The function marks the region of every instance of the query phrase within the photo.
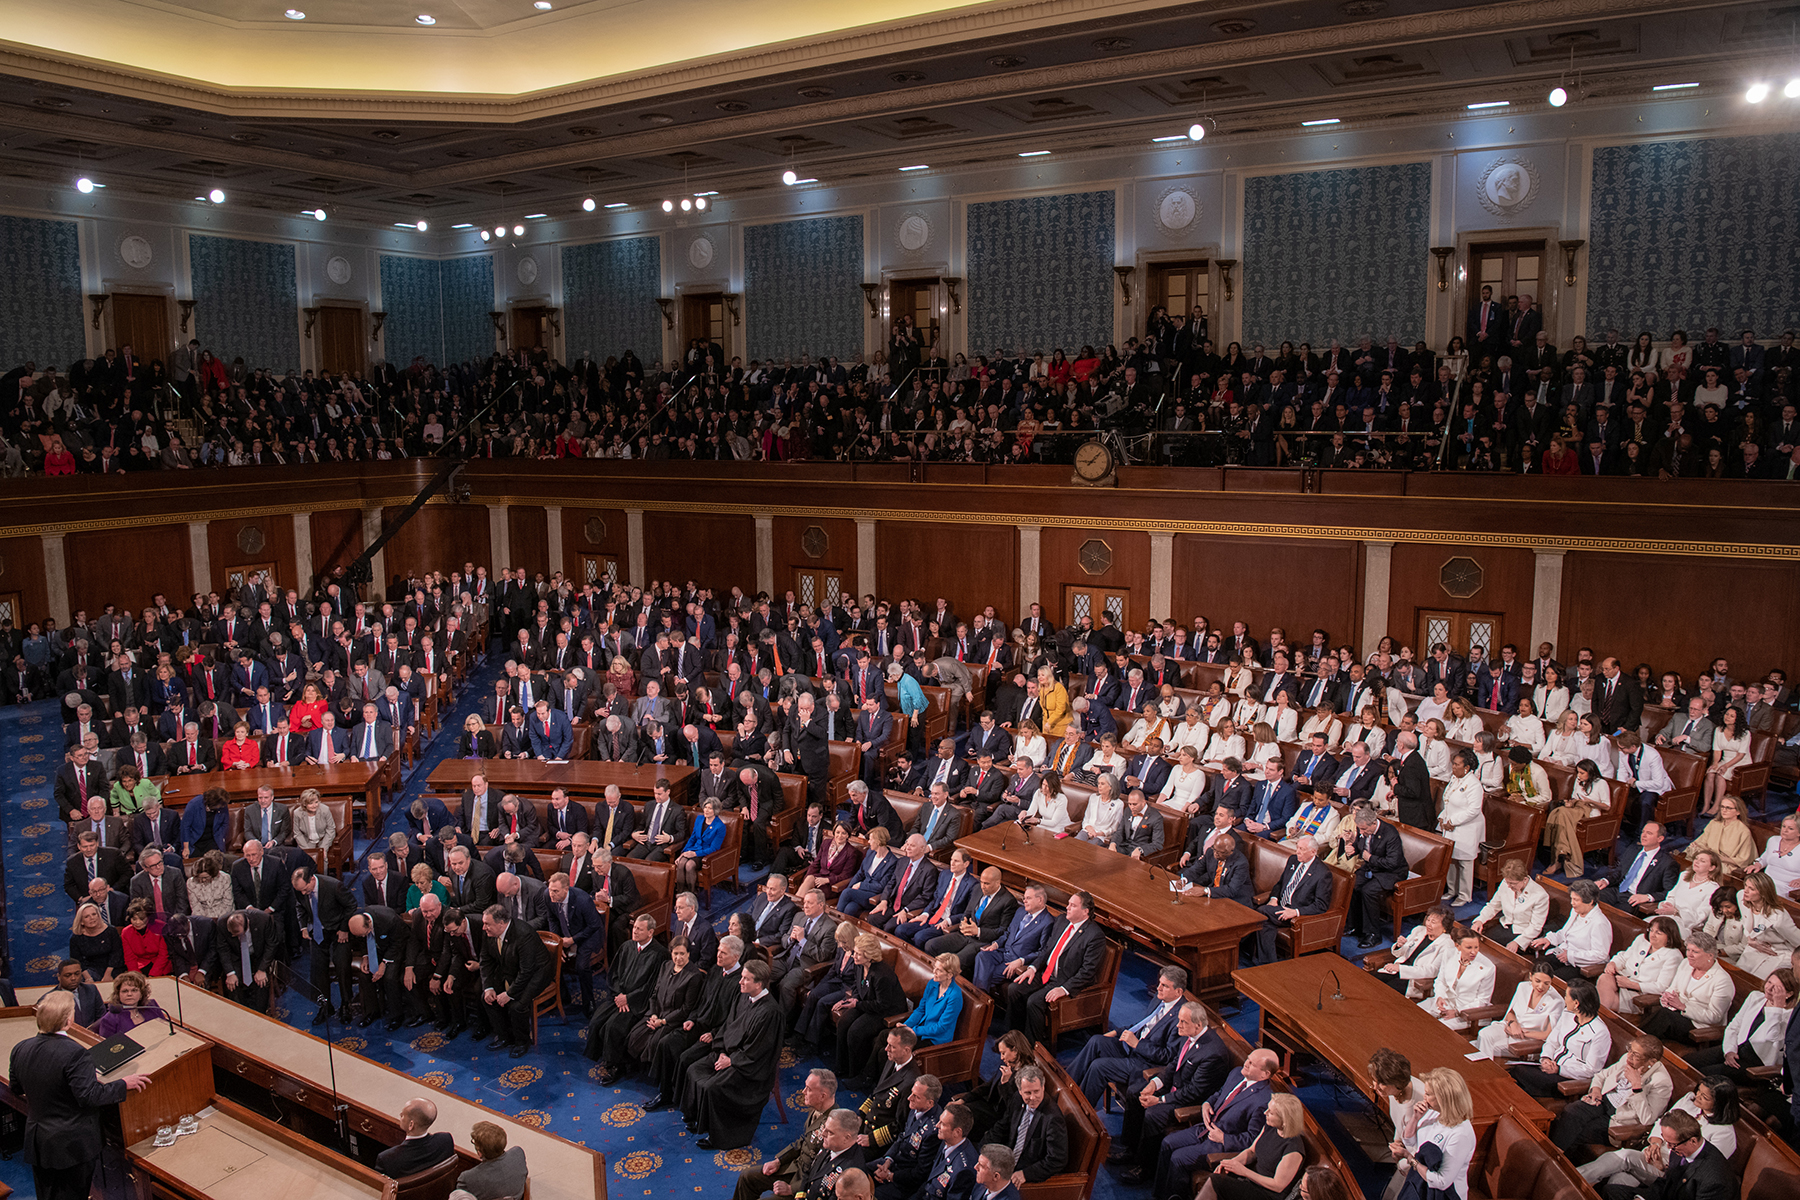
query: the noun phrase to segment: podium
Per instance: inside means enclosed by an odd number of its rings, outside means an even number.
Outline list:
[[[152,1086],[140,1092],[130,1092],[118,1108],[124,1144],[129,1146],[154,1135],[159,1126],[172,1125],[183,1115],[197,1114],[213,1102],[215,1091],[212,1061],[212,1042],[181,1027],[172,1028],[166,1019],[149,1019],[125,1034],[146,1048],[144,1052],[115,1070],[98,1077],[107,1084],[138,1073],[152,1077]],[[69,1035],[89,1047],[102,1040],[88,1030],[73,1026]]]

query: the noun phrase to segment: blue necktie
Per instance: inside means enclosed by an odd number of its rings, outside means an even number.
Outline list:
[[[240,961],[241,967],[240,978],[242,987],[250,987],[253,981],[253,972],[251,966],[250,944],[252,939],[247,924],[243,935],[240,940]]]
[[[319,913],[319,901],[316,886],[310,897],[312,916],[312,932],[315,945],[324,945],[324,930]]]
[[[368,971],[372,975],[379,966],[379,959],[377,947],[377,940],[374,934],[372,918],[370,918],[370,931],[366,937],[366,948]]]
[[[978,921],[983,914],[992,897],[984,895],[974,914],[974,919]]]
[[[1646,853],[1641,850],[1626,878],[1625,885],[1621,891],[1629,895],[1635,887],[1642,871],[1647,864]]]
[[[1137,1025],[1131,1031],[1141,1038],[1148,1033],[1167,1011],[1169,1007],[1168,1003],[1163,1003]]]
[[[938,807],[934,805],[928,818],[928,822],[924,834],[925,839],[929,844],[938,816]]]

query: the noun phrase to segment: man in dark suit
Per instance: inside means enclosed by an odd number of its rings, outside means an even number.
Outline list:
[[[1398,882],[1406,877],[1408,867],[1399,833],[1370,808],[1356,809],[1352,832],[1339,831],[1343,858],[1352,871],[1355,882],[1347,934],[1357,936],[1360,948],[1370,948],[1381,942],[1380,932],[1389,920],[1388,899]]]
[[[929,912],[936,897],[937,867],[927,857],[928,847],[922,835],[915,833],[908,836],[901,848],[901,861],[894,870],[891,883],[870,906],[866,920],[884,930],[889,930],[902,921],[916,914]],[[846,908],[848,915],[858,915]]]
[[[659,780],[653,786],[653,797],[645,803],[638,815],[638,826],[630,835],[631,847],[625,856],[651,862],[667,862],[680,855],[689,832],[689,823],[685,810],[673,800],[667,781]]]
[[[1106,948],[1105,932],[1091,918],[1092,897],[1084,891],[1070,896],[1063,919],[1055,925],[1045,939],[1044,948],[1013,981],[1014,986],[1009,992],[1009,1015],[1012,1029],[1025,1029],[1033,1040],[1049,1044],[1049,1003],[1081,991],[1098,979]]]
[[[1480,291],[1480,299],[1471,309],[1466,320],[1465,340],[1476,364],[1485,354],[1497,361],[1503,352],[1502,348],[1507,338],[1505,315],[1501,305],[1492,299],[1492,287],[1484,284]]]
[[[446,854],[448,905],[478,915],[494,902],[496,895],[494,884],[495,874],[486,863],[475,860],[467,847],[456,845]]]
[[[72,959],[63,959],[58,966],[56,980],[56,989],[71,995],[74,1005],[74,1022],[90,1030],[106,1012],[106,1005],[97,986],[85,981],[83,971],[79,963]]]
[[[584,1014],[591,1017],[594,1011],[593,966],[601,949],[605,944],[605,926],[588,891],[571,886],[569,875],[561,871],[551,874],[547,884],[546,899],[547,931],[559,937],[564,978],[573,976],[579,984]],[[696,962],[704,961],[694,956]]]
[[[633,919],[632,935],[610,959],[607,966],[608,1000],[592,1018],[586,1030],[585,1056],[600,1064],[599,1082],[605,1087],[614,1083],[626,1069],[625,1040],[631,1028],[646,1016],[654,1000],[659,973],[670,954],[654,937],[654,918],[642,913]]]
[[[1161,812],[1149,805],[1144,789],[1133,786],[1126,796],[1126,810],[1109,842],[1110,848],[1117,852],[1140,860],[1159,853],[1164,847],[1164,821]]]
[[[227,997],[258,1012],[267,1012],[270,974],[279,958],[282,944],[281,931],[270,914],[258,908],[244,908],[233,913],[216,927],[214,941],[216,977],[224,981]]]
[[[481,995],[488,1029],[493,1036],[487,1044],[490,1051],[510,1046],[510,1057],[523,1057],[532,1046],[532,1006],[552,970],[547,953],[536,931],[521,921],[509,919],[506,908],[496,903],[487,908],[481,920],[488,942],[481,955]]]
[[[1264,764],[1264,778],[1254,785],[1247,808],[1242,812],[1244,831],[1278,842],[1285,836],[1285,827],[1298,808],[1295,786],[1282,778],[1282,764],[1277,756]],[[1335,770],[1322,764],[1315,771],[1313,777],[1318,780],[1317,789],[1322,794],[1336,776]]]
[[[787,878],[778,874],[771,874],[763,884],[761,896],[751,902],[749,913],[756,942],[775,952],[779,951],[788,935],[798,909],[787,895]]]
[[[94,796],[107,798],[109,791],[104,769],[98,762],[90,761],[89,750],[79,746],[71,750],[69,759],[58,771],[54,786],[55,800],[59,811],[66,822],[80,821],[85,815],[87,798]]]
[[[330,980],[334,974],[338,982],[341,1005],[337,1013],[348,1021],[351,1001],[350,948],[347,924],[356,907],[351,898],[336,879],[313,873],[309,865],[293,870],[290,881],[303,946],[310,948],[310,980],[321,1004],[311,1023],[320,1024],[333,1014],[330,998]]]
[[[1131,1164],[1120,1176],[1121,1182],[1135,1186],[1143,1183],[1146,1172],[1153,1171],[1160,1147],[1179,1108],[1196,1105],[1217,1090],[1230,1068],[1231,1058],[1220,1036],[1208,1027],[1205,1006],[1193,1001],[1181,1004],[1179,1020],[1167,1060],[1145,1077],[1140,1076],[1127,1084],[1123,1131],[1108,1161]]]
[[[617,950],[629,936],[632,918],[641,900],[634,874],[622,860],[615,858],[612,852],[601,848],[592,856],[595,878],[595,887],[591,894],[597,909],[607,925],[609,948]]]
[[[1108,1084],[1128,1087],[1134,1081],[1141,1084],[1145,1074],[1170,1062],[1181,1040],[1177,1035],[1182,997],[1188,976],[1184,968],[1169,965],[1160,970],[1155,992],[1156,1000],[1149,1013],[1130,1027],[1091,1036],[1068,1072],[1092,1104],[1098,1106]]]
[[[1014,1081],[1018,1090],[1020,1103],[1012,1108],[991,1132],[996,1142],[1015,1148],[1017,1159],[1010,1180],[1014,1187],[1040,1182],[1062,1172],[1067,1165],[1068,1135],[1065,1121],[1054,1102],[1046,1103],[1046,1083],[1041,1068],[1026,1065],[1015,1072]]]
[[[32,1168],[37,1196],[42,1200],[88,1200],[95,1167],[103,1153],[102,1111],[122,1102],[130,1091],[142,1091],[152,1082],[148,1075],[134,1074],[105,1085],[98,1081],[85,1047],[63,1034],[74,1023],[75,1001],[70,994],[55,990],[37,1004],[37,1036],[15,1046],[9,1062],[9,1084],[14,1096],[25,1103],[27,1112],[24,1139],[25,1160]]]
[[[925,948],[928,954],[956,953],[963,962],[962,975],[972,977],[975,959],[982,946],[997,943],[1007,932],[1018,904],[1011,892],[1004,888],[1001,871],[996,867],[988,867],[980,875],[978,893],[970,898],[954,931],[942,933],[927,942]]]
[[[1296,853],[1290,856],[1275,887],[1257,906],[1265,918],[1264,926],[1256,932],[1255,964],[1274,962],[1277,955],[1276,931],[1280,926],[1291,924],[1297,916],[1323,913],[1329,908],[1333,889],[1331,869],[1317,857],[1317,843],[1311,836],[1302,836],[1296,842]]]
[[[1660,822],[1646,821],[1639,835],[1639,852],[1629,862],[1610,868],[1605,875],[1606,885],[1600,892],[1600,901],[1648,917],[1664,899],[1670,889],[1679,881],[1681,868],[1673,853],[1664,844],[1664,832]]]
[[[352,958],[352,973],[357,983],[362,1012],[360,1026],[366,1028],[384,1014],[388,1032],[397,1031],[405,1021],[409,998],[405,987],[404,974],[411,957],[409,946],[409,927],[400,910],[383,905],[371,905],[350,917],[346,926]],[[412,1014],[415,1024],[423,1024],[423,1012],[417,1010]]]
[[[1617,658],[1610,656],[1602,660],[1593,695],[1593,712],[1598,726],[1604,734],[1637,729],[1641,718],[1643,703],[1642,693],[1635,679],[1624,676]]]
[[[1662,1152],[1666,1165],[1660,1177],[1648,1183],[1630,1184],[1608,1184],[1599,1189],[1605,1200],[1732,1200],[1740,1191],[1728,1159],[1714,1144],[1702,1138],[1698,1121],[1687,1112],[1672,1109],[1661,1117],[1657,1131],[1664,1144]]]
[[[366,906],[382,906],[398,912],[407,912],[406,896],[411,881],[391,871],[387,853],[378,851],[369,855],[366,861],[367,869],[358,888],[361,903]]]
[[[453,1138],[448,1132],[432,1133],[428,1130],[437,1117],[437,1106],[429,1099],[417,1098],[407,1102],[400,1110],[398,1123],[405,1135],[403,1142],[379,1152],[376,1161],[377,1169],[391,1178],[400,1179],[438,1165],[455,1154]]]
[[[1193,1168],[1210,1153],[1241,1151],[1254,1143],[1262,1130],[1271,1089],[1269,1081],[1279,1062],[1274,1051],[1266,1049],[1252,1050],[1240,1067],[1230,1072],[1215,1093],[1202,1106],[1201,1120],[1192,1126],[1164,1137],[1159,1148],[1152,1195],[1164,1195],[1185,1191]]]
[[[87,900],[91,882],[95,879],[105,880],[112,889],[128,886],[131,873],[122,851],[116,848],[99,846],[99,837],[90,830],[83,830],[78,836],[78,847],[75,853],[70,855],[65,864],[65,893],[79,905]]]
[[[152,849],[143,852],[139,859],[140,870],[131,880],[129,892],[132,899],[145,899],[149,904],[153,913],[159,916],[166,914],[186,914],[190,912],[185,873],[178,867],[171,869],[161,851]]]
[[[289,876],[280,863],[270,861],[261,842],[251,839],[244,844],[242,857],[232,865],[231,872],[234,907],[238,909],[256,909],[279,918],[276,931],[279,936],[287,908],[291,907]]]
[[[1399,734],[1395,746],[1395,757],[1399,760],[1394,790],[1399,820],[1412,827],[1437,832],[1436,805],[1433,799],[1428,766],[1417,747],[1417,735],[1411,732]]]

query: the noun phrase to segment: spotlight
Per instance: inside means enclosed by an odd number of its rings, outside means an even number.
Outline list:
[[[706,197],[696,197],[694,201],[695,208],[700,211],[705,211],[708,204]]]
[[[285,15],[288,19],[297,21],[306,19],[306,13],[300,9],[290,8],[285,11]]]
[[[784,185],[792,186],[797,182],[799,177],[795,171],[791,169],[787,169],[782,174],[781,179]]]
[[[493,236],[497,238],[503,238],[506,233],[506,228],[503,224],[495,226],[493,233]]]
[[[595,211],[596,207],[596,201],[590,197],[583,200],[581,206],[584,211],[589,212]]]
[[[436,25],[437,21],[435,17],[428,14],[420,14],[415,19],[418,24],[426,26]]]
[[[1796,78],[1790,80],[1783,89],[1783,96],[1791,99],[1800,98],[1800,78]]]
[[[222,189],[214,187],[208,194],[208,199],[215,204],[221,204],[225,202],[226,198],[226,194]]]
[[[76,185],[78,191],[84,194],[90,193],[96,188],[94,183],[89,177],[82,177],[77,180]]]
[[[1557,86],[1548,93],[1548,103],[1554,108],[1561,108],[1568,102],[1569,94],[1563,86]]]
[[[316,221],[322,222],[327,220],[327,212],[323,208],[313,209],[312,215]]]
[[[516,237],[522,237],[525,232],[525,227],[521,224],[516,224],[513,228],[513,235]]]
[[[490,241],[492,236],[488,230],[484,229],[480,231],[481,240],[485,242]]]
[[[674,208],[674,203],[670,200],[666,199],[662,201],[661,206],[662,210],[666,213],[672,212]]]
[[[1745,99],[1748,103],[1755,104],[1760,103],[1770,95],[1770,85],[1763,82],[1758,82],[1750,86],[1745,95]]]
[[[420,232],[424,232],[428,230],[428,222],[424,220],[420,220],[416,222],[416,229]]]
[[[1205,135],[1205,129],[1203,123],[1197,122],[1189,126],[1187,133],[1187,137],[1192,141],[1199,141],[1203,139]]]
[[[535,0],[534,7],[537,11],[547,11],[551,10],[553,6],[550,0]]]
[[[681,210],[685,212],[692,211],[693,207],[693,201],[689,198],[684,197],[680,203]]]

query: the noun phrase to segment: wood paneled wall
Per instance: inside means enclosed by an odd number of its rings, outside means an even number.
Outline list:
[[[467,504],[463,505],[428,505],[418,511],[383,547],[384,567],[389,578],[419,575],[428,571],[458,569],[467,561],[486,566],[491,555],[487,506]],[[384,510],[384,522],[393,522],[401,508],[391,507]]]
[[[1522,657],[1530,657],[1535,648],[1530,642],[1535,556],[1531,550],[1512,547],[1445,546],[1398,542],[1392,549],[1390,594],[1385,633],[1412,646],[1421,660],[1429,651],[1418,644],[1421,611],[1497,614],[1501,619],[1501,645],[1509,641],[1518,645]],[[1451,559],[1468,558],[1480,566],[1483,584],[1473,596],[1453,597],[1443,588],[1443,568]],[[1355,646],[1358,638],[1345,639]]]
[[[756,559],[754,518],[749,515],[713,515],[686,513],[651,512],[644,515],[644,548],[646,580],[696,580],[703,586],[723,591],[735,584],[749,592],[754,590]]]
[[[583,580],[584,556],[615,560],[619,564],[621,577],[625,574],[628,551],[628,519],[624,510],[616,508],[579,508],[565,507],[561,509],[563,561],[550,565],[578,582]],[[597,517],[604,527],[597,542],[588,540],[588,524]]]
[[[856,594],[857,528],[855,520],[843,519],[778,516],[772,520],[774,590],[778,596],[796,587],[796,572],[803,570],[830,574],[839,577],[841,590]],[[825,534],[826,546],[819,558],[810,557],[803,546],[806,529],[816,526]]]
[[[877,593],[890,599],[915,598],[929,611],[939,595],[949,599],[956,614],[979,613],[986,604],[993,604],[1000,618],[1015,624],[1018,598],[1018,530],[1004,525],[950,524],[882,520],[877,527]]]
[[[315,574],[323,574],[336,567],[348,565],[360,554],[363,546],[362,527],[362,514],[358,509],[315,511],[311,516],[312,549]]]
[[[93,531],[69,535],[65,542],[69,599],[72,611],[85,609],[90,615],[101,613],[106,603],[119,603],[122,611],[141,610],[156,593],[163,593],[171,604],[188,602],[193,592],[188,526],[184,523],[121,531]]]
[[[283,588],[294,587],[304,592],[305,583],[297,581],[292,519],[284,516],[261,516],[252,518],[235,518],[208,522],[207,538],[211,578],[194,582],[195,590],[223,591],[227,570],[240,565],[274,563],[277,583]],[[242,548],[241,541],[256,546],[259,535],[261,543],[260,548],[251,552]],[[246,532],[255,529],[255,536]]]
[[[1069,587],[1120,589],[1128,592],[1125,625],[1140,628],[1147,618],[1169,615],[1150,612],[1150,536],[1139,531],[1045,527],[1040,533],[1040,597],[1047,615],[1062,624],[1071,620],[1065,599]],[[1082,565],[1082,548],[1092,541],[1102,543],[1111,565],[1097,574],[1090,574]]]
[[[33,621],[40,621],[49,611],[49,593],[45,576],[42,540],[36,537],[0,538],[0,593],[18,596],[19,613],[15,621],[16,627],[23,630]]]
[[[1259,643],[1266,642],[1270,627],[1282,627],[1289,641],[1306,644],[1314,627],[1326,628],[1332,644],[1359,643],[1362,590],[1360,543],[1350,542],[1256,540],[1179,535],[1173,545],[1172,596],[1176,616],[1184,625],[1200,614],[1207,617],[1212,628],[1230,632],[1232,621],[1244,620]]]
[[[548,529],[545,507],[515,504],[508,509],[509,531],[509,545],[512,556],[512,565],[527,567],[528,575],[533,577],[541,571],[547,578],[552,569],[548,561]]]

